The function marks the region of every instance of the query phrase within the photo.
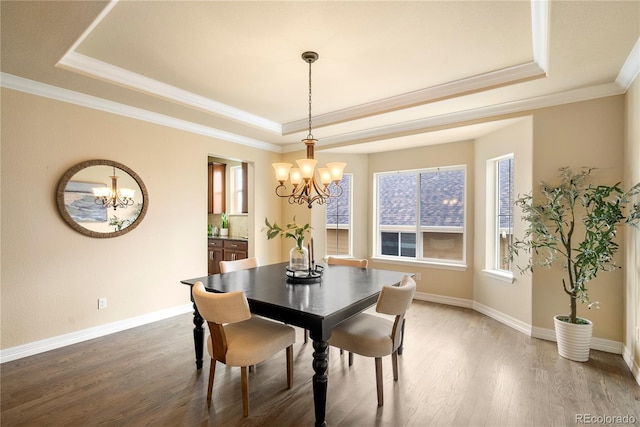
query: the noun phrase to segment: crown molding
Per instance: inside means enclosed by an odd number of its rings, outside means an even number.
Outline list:
[[[548,51],[549,33],[549,0],[531,0],[532,34],[533,56],[534,61],[540,68],[546,72],[548,68],[549,50]]]
[[[624,91],[628,90],[631,85],[640,72],[640,37],[639,37],[622,67],[615,81]]]
[[[70,50],[59,61],[56,66],[85,74],[123,86],[205,111],[220,116],[224,117],[258,128],[279,134],[282,134],[282,126],[278,123],[193,93],[124,69]]]
[[[504,115],[521,113],[541,108],[584,101],[599,98],[624,94],[624,90],[614,83],[609,83],[602,85],[568,91],[555,94],[532,98],[456,112],[385,126],[332,136],[324,137],[317,143],[315,147],[331,146],[337,144],[344,144],[375,141],[431,131],[444,126],[451,126],[472,121],[499,117]],[[292,151],[284,147],[283,152]]]
[[[64,102],[119,115],[156,124],[181,130],[251,147],[279,153],[283,151],[280,146],[202,125],[184,120],[115,102],[31,80],[5,73],[0,73],[0,86],[11,89]]]
[[[320,115],[314,116],[313,123],[316,128],[389,112],[481,91],[543,77],[547,74],[535,62],[531,62],[451,82],[399,95]],[[282,126],[283,136],[304,130],[308,127],[308,119],[286,123]]]

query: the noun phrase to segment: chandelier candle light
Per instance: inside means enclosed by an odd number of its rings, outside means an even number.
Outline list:
[[[118,176],[115,175],[115,166],[111,177],[111,188],[105,187],[98,187],[92,188],[95,198],[95,203],[101,205],[105,208],[114,207],[112,208],[117,211],[117,207],[126,208],[134,203],[134,196],[135,190],[126,188],[117,189],[117,182]]]
[[[279,197],[288,198],[290,204],[307,204],[310,209],[314,201],[320,205],[324,204],[329,197],[339,197],[342,193],[342,189],[339,184],[342,178],[346,163],[338,162],[327,163],[326,168],[318,168],[319,183],[316,178],[315,167],[317,162],[314,158],[314,146],[317,141],[312,134],[312,113],[311,66],[319,57],[316,52],[307,51],[302,54],[302,59],[309,64],[308,136],[302,140],[306,147],[306,158],[295,160],[299,168],[293,168],[291,163],[273,163],[278,184],[275,191]],[[280,193],[286,189],[285,183],[289,179],[293,187],[290,193]],[[332,181],[338,190],[337,194],[332,194],[328,187]]]

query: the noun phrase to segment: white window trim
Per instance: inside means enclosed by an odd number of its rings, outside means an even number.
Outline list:
[[[378,172],[372,174],[373,204],[372,214],[373,220],[372,240],[373,244],[374,252],[372,259],[381,262],[393,262],[399,264],[431,266],[432,267],[457,270],[466,270],[467,266],[466,260],[467,250],[467,233],[464,231],[467,229],[468,209],[467,197],[468,189],[468,173],[466,164],[454,165],[428,168]],[[387,226],[379,227],[379,206],[378,177],[384,175],[390,175],[400,173],[414,173],[418,174],[423,172],[444,171],[449,170],[464,170],[464,187],[463,202],[465,207],[463,217],[463,227],[455,227],[403,226]],[[381,255],[381,240],[378,235],[383,231],[396,232],[411,232],[421,233],[425,231],[440,232],[459,232],[463,234],[463,255],[462,260],[435,260],[431,258],[409,258],[398,256],[389,256]],[[417,198],[417,209],[420,209],[420,196],[418,193]],[[417,192],[421,188],[417,185]],[[418,246],[415,251],[418,253]]]
[[[491,192],[487,191],[486,197],[487,215],[486,249],[485,262],[486,269],[482,270],[487,276],[506,282],[513,283],[513,272],[508,270],[503,270],[498,268],[499,264],[500,250],[499,243],[497,238],[500,227],[498,218],[499,206],[499,187],[498,172],[499,174],[498,162],[505,159],[514,159],[514,153],[509,153],[504,155],[489,159],[486,164],[486,175],[487,179],[486,186],[487,190],[491,188]]]

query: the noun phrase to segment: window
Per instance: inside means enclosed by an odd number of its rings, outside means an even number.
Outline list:
[[[376,225],[377,255],[383,257],[394,257],[424,261],[464,263],[465,255],[464,221],[465,179],[466,170],[464,166],[375,174],[377,220]]]
[[[352,243],[351,226],[351,204],[352,174],[344,174],[340,184],[343,193],[338,197],[332,197],[328,199],[326,206],[326,255],[350,256]],[[329,186],[331,193],[336,195],[339,191],[333,181]]]
[[[241,166],[232,166],[230,172],[230,193],[231,213],[238,214],[243,212],[243,200],[244,194],[243,194],[245,187],[243,180],[243,171]]]
[[[507,258],[509,245],[512,243],[513,227],[513,156],[511,156],[496,160],[496,188],[495,193],[496,207],[495,248],[496,246],[495,263],[494,268],[498,270],[511,271],[511,264]]]

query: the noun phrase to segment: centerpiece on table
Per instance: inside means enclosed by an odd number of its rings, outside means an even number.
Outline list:
[[[290,250],[289,257],[289,269],[293,271],[310,271],[311,257],[309,251],[304,245],[305,235],[309,235],[311,228],[309,224],[297,224],[294,216],[291,222],[288,223],[284,229],[275,222],[271,225],[266,217],[265,219],[266,231],[268,240],[272,239],[278,236],[295,239],[295,246]]]

